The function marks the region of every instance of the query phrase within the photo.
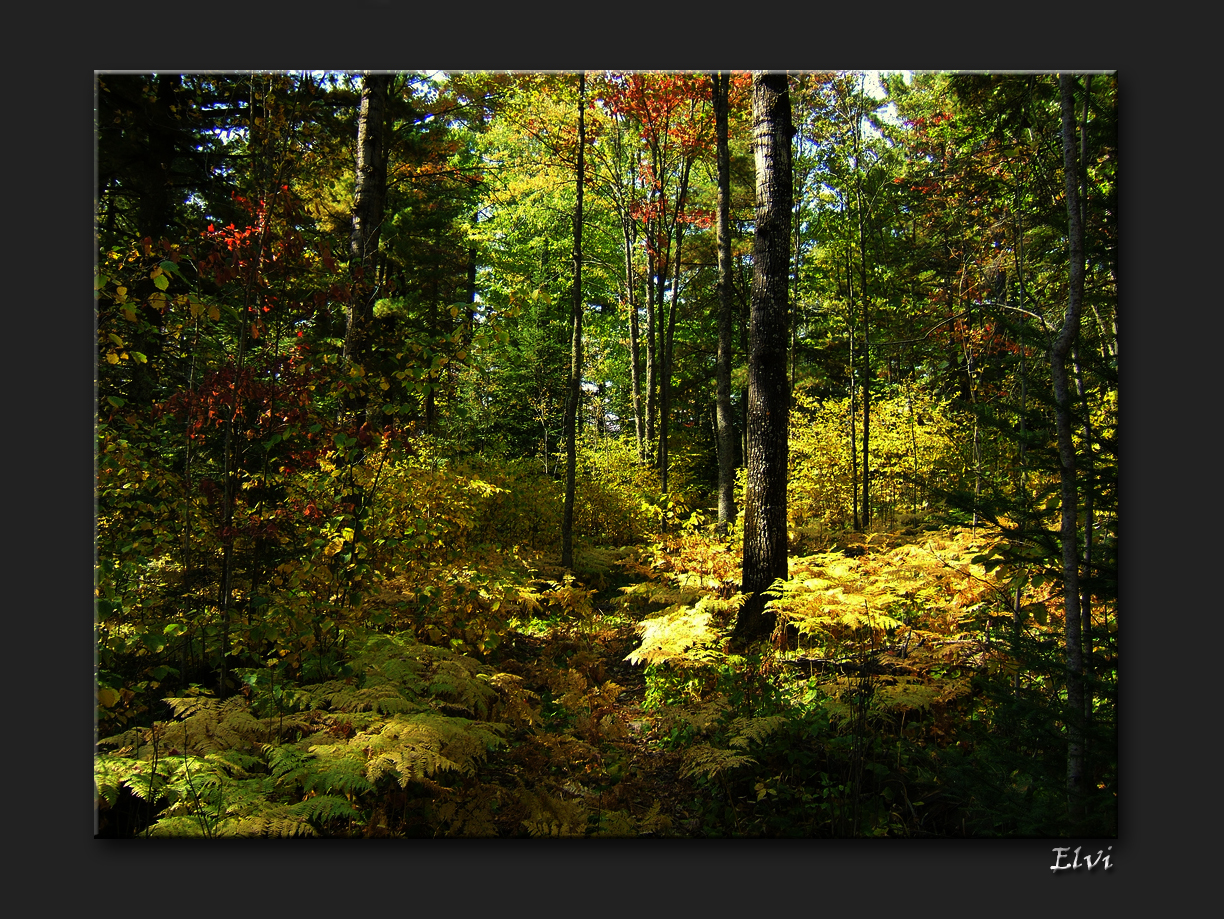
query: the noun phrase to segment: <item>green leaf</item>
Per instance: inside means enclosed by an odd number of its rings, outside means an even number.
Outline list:
[[[167,289],[169,285],[169,279],[164,273],[160,274],[153,278],[153,282],[158,289],[163,291]]]

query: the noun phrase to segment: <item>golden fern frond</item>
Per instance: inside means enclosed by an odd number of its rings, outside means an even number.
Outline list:
[[[730,725],[730,731],[731,737],[729,742],[733,747],[746,748],[751,743],[759,742],[782,727],[787,721],[786,717],[781,715],[749,717],[736,718]]]
[[[385,775],[395,775],[403,788],[411,781],[424,779],[440,771],[454,771],[464,774],[473,774],[476,760],[483,759],[489,749],[504,743],[500,735],[506,726],[430,714],[398,715],[378,726],[376,730],[359,734],[350,740],[349,746],[367,751],[366,777],[373,783]]]
[[[698,733],[706,733],[720,723],[730,706],[726,699],[721,696],[716,696],[698,705],[677,705],[668,707],[665,711],[666,717],[670,720],[678,721],[691,728]]]
[[[638,835],[638,829],[636,823],[629,814],[621,810],[603,811],[599,817],[599,829],[593,834],[602,837],[611,837],[624,838]]]
[[[695,745],[688,750],[683,759],[680,775],[685,778],[700,775],[712,778],[740,766],[756,763],[754,758],[734,750],[715,747],[705,743]]]
[[[540,695],[525,688],[521,676],[502,672],[488,677],[488,682],[501,695],[496,715],[517,727],[528,726],[538,723],[540,719],[539,707],[532,704]]]
[[[655,801],[645,815],[638,820],[638,834],[642,835],[660,833],[664,833],[671,830],[672,825],[671,817],[660,813],[661,807],[660,802]]]
[[[645,663],[652,664],[674,661],[681,664],[694,661],[689,649],[717,640],[719,634],[710,627],[711,614],[707,609],[680,607],[639,623],[637,630],[642,637],[640,647],[626,656],[625,660],[633,664]]]
[[[568,837],[585,835],[588,815],[586,807],[579,801],[567,801],[561,798],[552,796],[542,790],[534,791],[521,787],[518,791],[520,801],[526,808],[528,816],[520,822],[532,836]]]
[[[441,697],[452,706],[474,716],[485,717],[497,694],[486,682],[477,678],[480,672],[475,662],[469,658],[455,659],[439,660],[431,673],[427,692],[437,697]]]
[[[939,698],[941,691],[939,687],[917,677],[898,676],[894,679],[877,686],[875,693],[876,697],[885,708],[904,710],[926,709],[931,703]]]

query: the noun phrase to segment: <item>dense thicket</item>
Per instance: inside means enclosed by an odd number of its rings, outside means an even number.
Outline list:
[[[780,247],[763,248],[749,74],[102,74],[97,77],[97,781],[101,833],[242,834],[1110,835],[1116,833],[1117,515],[1117,86],[1113,75],[800,73],[763,81],[789,99],[789,189],[773,190]],[[768,495],[746,465],[759,383],[750,365],[771,371],[773,400],[759,404],[783,439],[765,470],[785,485],[784,559],[744,580],[744,521]],[[775,263],[768,300],[785,330],[753,358],[754,277],[766,251]],[[728,643],[745,596],[770,588],[766,631],[745,647]]]

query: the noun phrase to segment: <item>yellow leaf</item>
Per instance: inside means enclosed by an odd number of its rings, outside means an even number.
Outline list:
[[[119,692],[111,688],[102,688],[98,690],[98,700],[103,707],[109,708],[113,706],[120,700],[121,696]]]
[[[219,320],[220,316],[220,312],[217,306],[213,305],[208,308],[208,317],[213,321]]]

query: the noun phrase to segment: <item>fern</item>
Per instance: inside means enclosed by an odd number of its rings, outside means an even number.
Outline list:
[[[338,820],[361,820],[362,814],[348,799],[335,795],[325,794],[311,796],[289,808],[289,812],[296,817],[322,824]]]
[[[782,727],[787,723],[787,718],[782,715],[760,716],[761,717],[736,718],[731,724],[729,730],[730,735],[729,744],[734,747],[745,748],[752,743],[759,743]]]
[[[542,790],[534,791],[520,786],[518,793],[520,804],[526,808],[529,815],[520,822],[531,836],[568,837],[585,835],[588,821],[588,811],[580,801],[569,801],[553,796]]]
[[[711,628],[711,612],[699,606],[675,608],[639,624],[637,629],[642,638],[640,647],[626,656],[625,660],[633,664],[654,664],[673,662],[681,665],[705,662],[709,659],[699,653],[699,649],[716,641],[719,637],[717,632]]]
[[[695,745],[685,752],[680,773],[681,777],[687,778],[698,775],[714,778],[739,767],[756,763],[754,758],[736,750],[717,747],[705,743]]]

